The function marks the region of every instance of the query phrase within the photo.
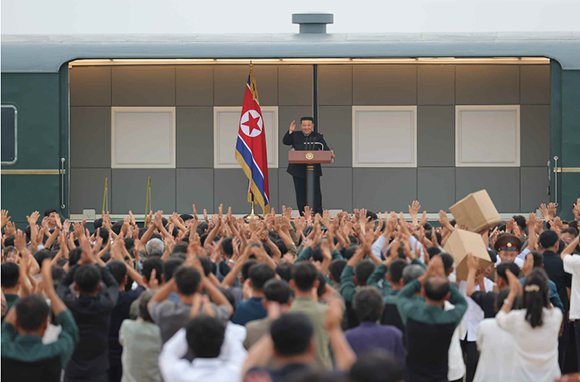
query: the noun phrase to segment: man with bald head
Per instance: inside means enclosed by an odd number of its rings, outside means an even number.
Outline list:
[[[448,351],[453,334],[467,309],[467,302],[460,292],[455,284],[451,284],[445,276],[443,263],[441,257],[436,256],[430,262],[426,272],[422,276],[406,285],[399,294],[400,302],[398,306],[401,318],[406,328],[407,362],[408,382],[433,381],[447,381],[448,371]],[[448,311],[444,309],[446,299],[456,307]],[[413,299],[414,295],[420,291],[425,300]]]

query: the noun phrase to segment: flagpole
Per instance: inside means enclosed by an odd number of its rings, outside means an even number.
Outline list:
[[[251,219],[264,218],[260,215],[255,213],[255,209],[254,196],[252,192],[251,205],[251,209],[250,213],[244,216],[244,219],[249,220],[247,219]]]

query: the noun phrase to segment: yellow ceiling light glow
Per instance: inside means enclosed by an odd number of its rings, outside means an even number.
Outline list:
[[[224,64],[247,65],[251,62],[255,64],[263,65],[274,64],[278,65],[283,64],[339,64],[422,64],[502,64],[550,64],[550,59],[543,57],[420,57],[416,58],[410,57],[383,57],[379,58],[367,57],[360,57],[358,58],[221,58],[217,59],[209,58],[196,58],[166,59],[162,58],[156,59],[148,58],[140,59],[136,58],[128,59],[81,59],[70,62],[68,67],[81,66],[88,66],[147,65],[180,65],[213,64],[220,65]]]

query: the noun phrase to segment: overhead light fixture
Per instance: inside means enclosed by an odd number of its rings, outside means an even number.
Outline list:
[[[550,64],[550,59],[543,57],[420,57],[416,58],[408,57],[381,57],[341,58],[336,57],[332,58],[220,58],[216,59],[212,58],[185,58],[175,59],[157,58],[159,59],[145,58],[141,59],[135,58],[97,59],[81,59],[69,62],[69,67],[80,66],[117,65],[181,65],[204,64],[231,64],[246,65],[251,62],[257,64],[365,64],[402,64],[406,63],[427,64],[492,64],[496,63],[507,64]]]
[[[329,62],[349,62],[352,60],[349,58],[282,58],[283,63],[284,62],[305,62],[310,63]]]

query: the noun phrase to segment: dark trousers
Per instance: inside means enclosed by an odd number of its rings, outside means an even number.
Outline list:
[[[121,381],[123,372],[121,360],[120,359],[116,359],[110,361],[108,372],[108,381],[111,382],[119,382]]]
[[[466,377],[465,381],[470,382],[473,380],[477,367],[479,356],[479,354],[476,343],[475,341],[469,341],[464,340],[460,341],[463,352],[465,357],[466,363]]]
[[[574,325],[575,337],[576,346],[577,366],[577,370],[575,371],[580,371],[580,320],[575,320],[573,324]]]
[[[562,336],[558,339],[559,363],[561,371],[564,370],[564,364],[566,359],[566,355],[568,343],[568,341],[570,334],[569,329],[570,331],[572,323],[568,322],[567,316],[568,318],[568,312],[564,316],[563,332]]]
[[[301,216],[304,211],[304,207],[307,205],[306,186],[306,178],[293,177],[296,195],[297,205]],[[314,193],[315,195],[314,206],[310,206],[313,211],[313,214],[318,213],[323,214],[322,205],[322,198],[320,186],[320,177],[314,177]]]

